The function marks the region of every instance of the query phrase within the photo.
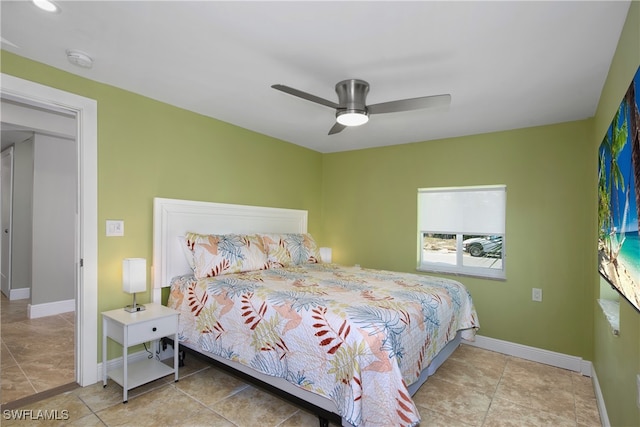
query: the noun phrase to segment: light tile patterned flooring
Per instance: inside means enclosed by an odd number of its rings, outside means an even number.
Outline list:
[[[34,319],[27,319],[27,306],[30,301],[26,299],[9,301],[7,297],[1,294],[0,307],[0,339],[1,343],[0,364],[0,381],[1,385],[0,402],[4,404],[75,381],[74,346],[74,324],[75,320],[73,312]]]
[[[508,356],[463,344],[418,391],[413,397],[422,417],[421,426],[575,426],[601,426],[591,379],[577,373]],[[129,403],[122,404],[122,388],[110,381],[105,389],[100,383],[68,392],[21,408],[30,411],[22,414],[37,414],[38,410],[58,411],[58,418],[66,418],[64,411],[68,411],[68,419],[51,422],[50,425],[111,426],[273,426],[285,427],[318,426],[317,418],[306,411],[268,393],[260,391],[188,354],[185,367],[180,368],[180,381],[174,384],[172,375],[133,390],[129,394]],[[42,421],[9,419],[3,411],[2,426],[49,424]]]

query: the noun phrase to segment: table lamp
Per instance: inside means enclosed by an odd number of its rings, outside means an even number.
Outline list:
[[[124,309],[129,312],[136,312],[145,310],[144,305],[138,305],[136,302],[136,292],[142,292],[146,291],[146,260],[142,258],[127,258],[123,260],[123,281],[123,291],[127,293],[133,294],[133,305],[127,305]]]
[[[319,249],[321,261],[324,263],[331,263],[332,261],[332,249],[328,247],[320,247]]]

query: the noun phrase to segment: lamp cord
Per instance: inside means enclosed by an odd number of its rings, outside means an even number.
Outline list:
[[[146,341],[145,343],[143,343],[145,351],[148,353],[148,359],[153,359],[154,355],[153,354],[147,347]]]

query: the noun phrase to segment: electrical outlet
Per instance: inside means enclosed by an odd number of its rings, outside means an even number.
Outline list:
[[[538,288],[532,288],[532,301],[541,302],[542,302],[542,289]]]

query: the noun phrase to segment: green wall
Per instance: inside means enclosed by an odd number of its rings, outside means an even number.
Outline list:
[[[321,220],[321,180],[322,154],[147,98],[118,88],[82,78],[3,51],[1,55],[2,72],[97,100],[98,112],[98,312],[109,310],[129,304],[132,298],[121,291],[121,261],[127,257],[142,257],[147,259],[149,270],[152,258],[153,197],[160,197],[303,209],[309,210],[308,229],[323,243],[319,236]],[[105,223],[106,219],[122,219],[125,224],[125,237],[105,237]],[[116,346],[110,346],[109,358],[122,355]],[[150,300],[150,292],[137,295],[142,303]]]
[[[592,238],[595,232],[583,232],[592,229],[595,190],[588,190],[595,176],[596,153],[589,149],[591,142],[589,120],[557,125],[357,151],[324,155],[323,194],[324,239],[333,248],[335,260],[340,263],[414,272],[417,264],[417,188],[426,187],[507,184],[506,241],[506,280],[502,281],[465,277],[456,277],[470,289],[478,311],[481,335],[592,359],[593,289],[589,286],[591,273],[585,266],[594,264]],[[531,302],[531,289],[535,287],[543,289],[543,303]]]
[[[595,326],[594,334],[595,350],[593,361],[598,380],[605,400],[608,415],[612,426],[640,426],[640,410],[636,404],[639,392],[636,383],[636,375],[640,374],[640,313],[621,297],[620,302],[620,336],[614,336],[599,307],[594,306]],[[594,129],[591,150],[597,150],[628,87],[640,65],[640,2],[633,1],[604,87],[594,121]],[[595,276],[592,286],[599,290],[599,280]],[[636,87],[636,97],[640,94]]]

